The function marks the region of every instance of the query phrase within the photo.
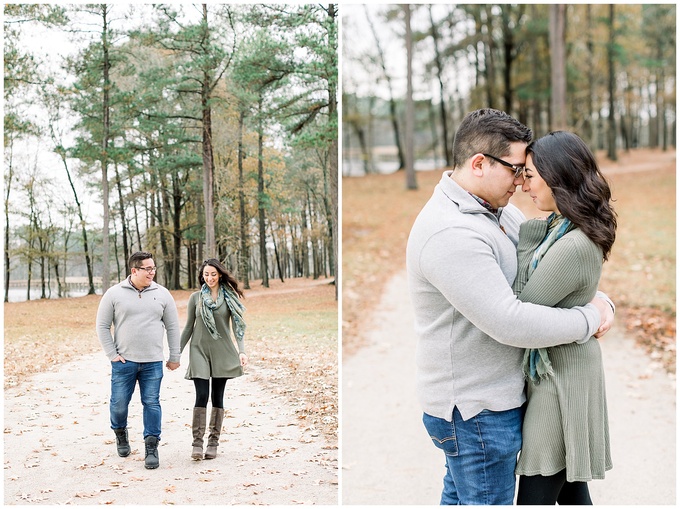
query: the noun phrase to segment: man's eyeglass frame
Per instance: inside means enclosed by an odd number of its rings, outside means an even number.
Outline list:
[[[155,267],[133,267],[139,270],[144,270],[148,273],[156,272],[157,271],[157,267],[153,266]]]
[[[518,166],[510,163],[499,158],[489,154],[483,153],[484,157],[488,157],[505,166],[512,169],[514,172],[514,178],[518,178],[524,174],[526,168],[523,166]]]

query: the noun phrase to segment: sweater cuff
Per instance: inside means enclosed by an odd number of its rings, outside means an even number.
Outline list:
[[[598,290],[596,293],[596,297],[597,297],[607,302],[610,306],[615,316],[616,311],[616,307],[612,300],[603,292]]]
[[[601,319],[599,309],[593,304],[589,303],[581,308],[577,308],[583,313],[586,318],[588,325],[587,335],[580,340],[576,341],[576,343],[581,344],[585,343],[596,333],[599,328]]]

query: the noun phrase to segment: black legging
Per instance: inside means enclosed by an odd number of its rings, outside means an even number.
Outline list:
[[[520,475],[519,482],[517,505],[555,505],[556,502],[560,505],[593,505],[590,497],[587,482],[568,482],[566,479],[566,469],[551,476],[543,476],[539,475],[529,476]]]
[[[228,378],[212,378],[212,391],[210,391],[210,380],[195,378],[193,380],[195,386],[196,394],[195,407],[207,407],[208,399],[211,393],[212,408],[224,408],[223,401],[224,391]]]

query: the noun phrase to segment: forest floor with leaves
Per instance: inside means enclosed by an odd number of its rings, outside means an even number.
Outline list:
[[[246,294],[247,321],[246,346],[250,361],[245,375],[229,382],[225,394],[225,421],[216,460],[191,461],[191,410],[193,406],[193,384],[184,378],[189,352],[184,352],[180,369],[165,373],[161,391],[163,430],[159,451],[160,468],[146,471],[143,464],[142,411],[137,389],[130,406],[129,428],[133,452],[128,458],[118,458],[108,416],[108,399],[110,391],[110,364],[101,353],[94,326],[99,296],[5,304],[5,409],[4,432],[5,504],[277,504],[282,505],[309,504],[336,505],[338,494],[338,390],[337,303],[331,280],[294,279],[282,283],[276,279],[267,290],[254,281]],[[190,291],[173,291],[183,327]]]
[[[602,170],[610,182],[618,220],[617,239],[608,262],[604,266],[600,288],[617,303],[617,323],[625,328],[648,353],[670,373],[676,371],[676,152],[647,149],[638,149],[620,153],[618,162],[607,161],[604,153],[598,152],[597,157]],[[404,269],[406,244],[412,224],[441,177],[443,170],[417,172],[418,190],[406,190],[404,173],[347,178],[342,180],[343,230],[343,299],[342,330],[343,356],[354,355],[365,343],[362,333],[381,296],[384,286],[394,274]],[[517,192],[511,201],[529,217],[546,216],[535,208],[527,193]]]

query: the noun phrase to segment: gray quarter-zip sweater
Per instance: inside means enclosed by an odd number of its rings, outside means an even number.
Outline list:
[[[510,204],[502,210],[501,221],[450,178],[452,172],[447,170],[413,225],[407,244],[407,268],[410,296],[415,314],[417,381],[418,398],[425,413],[450,421],[455,405],[465,421],[483,410],[502,411],[520,407],[525,401],[522,367],[523,349],[586,341],[595,333],[600,323],[599,311],[591,304],[571,309],[559,309],[521,302],[510,289],[517,272],[517,246],[519,227],[525,218],[520,210]]]
[[[136,362],[155,362],[164,360],[163,339],[166,332],[169,351],[169,362],[180,362],[180,329],[176,305],[172,296],[168,290],[155,282],[140,292],[130,282],[128,278],[105,291],[99,305],[96,321],[97,334],[107,357],[112,360],[120,354],[124,359]],[[112,324],[115,329],[112,336],[111,329]]]

